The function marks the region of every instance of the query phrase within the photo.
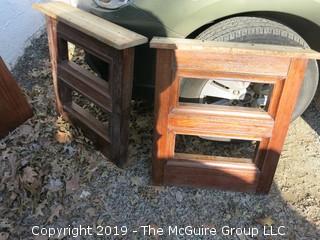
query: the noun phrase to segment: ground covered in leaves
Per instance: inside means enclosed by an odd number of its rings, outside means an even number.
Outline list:
[[[244,234],[225,236],[220,232],[223,226],[246,228],[254,227],[260,229],[260,235],[255,239],[271,239],[271,237],[262,237],[263,226],[284,227],[285,236],[277,236],[272,239],[320,239],[320,115],[312,105],[304,115],[292,124],[271,192],[268,196],[258,196],[250,194],[227,192],[217,190],[175,187],[155,187],[150,184],[152,133],[152,106],[143,102],[134,102],[130,123],[130,164],[124,169],[119,169],[93,148],[89,140],[84,137],[81,132],[65,122],[55,114],[49,61],[45,34],[34,41],[17,64],[13,71],[34,109],[34,117],[18,128],[0,142],[0,240],[15,239],[27,239],[46,240],[48,236],[33,236],[31,230],[33,226],[52,227],[107,226],[127,226],[128,234],[124,236],[80,236],[76,237],[56,235],[50,239],[143,239],[142,229],[138,226],[146,225],[167,229],[170,225],[184,227],[189,225],[197,227],[213,227],[217,229],[217,234],[213,239],[252,239]],[[198,139],[181,139],[179,147],[199,152]],[[229,151],[223,147],[205,142],[204,146],[211,153]],[[241,145],[239,151],[232,145],[232,151],[241,156],[251,146]],[[188,236],[171,236],[167,234],[160,239],[184,239]],[[193,239],[204,239],[202,236]]]

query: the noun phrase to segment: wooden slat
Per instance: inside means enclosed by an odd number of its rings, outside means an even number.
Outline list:
[[[79,47],[86,50],[85,51],[99,58],[109,64],[112,64],[112,59],[117,55],[119,51],[116,49],[105,44],[91,36],[88,35],[62,22],[58,22],[57,24],[57,28],[56,30],[59,37],[65,40],[74,44],[78,47]]]
[[[108,128],[101,123],[85,110],[81,107],[75,103],[70,104],[72,105],[65,105],[63,106],[64,110],[70,114],[71,118],[75,119],[80,122],[95,133],[98,136],[104,140],[105,142],[110,143]]]
[[[159,50],[157,53],[156,82],[155,85],[156,87],[154,112],[155,116],[153,147],[153,158],[152,167],[153,183],[157,185],[163,184],[164,165],[167,159],[173,157],[175,145],[175,136],[173,132],[169,132],[167,128],[168,122],[168,117],[170,110],[171,106],[175,106],[177,101],[173,96],[177,95],[178,90],[178,86],[176,84],[172,84],[173,79],[171,79],[175,77],[172,71],[171,64],[173,57],[172,51],[168,50]]]
[[[200,73],[199,76],[208,74],[210,70],[210,72],[226,72],[235,74],[246,75],[262,75],[285,78],[287,74],[290,62],[290,58],[280,58],[265,56],[239,55],[225,54],[214,52],[202,52],[196,51],[176,50],[174,56],[175,60],[173,64],[173,68],[177,68],[178,71],[182,71],[189,70],[189,72]]]
[[[196,104],[184,104],[172,110],[169,115],[169,119],[168,128],[176,134],[191,135],[213,137],[226,137],[234,139],[259,140],[270,137],[273,129],[274,121],[266,112],[255,109],[235,107],[225,106],[206,105]]]
[[[168,160],[165,166],[164,175],[164,183],[168,185],[176,184],[177,185],[182,185],[202,187],[216,187],[222,189],[238,191],[249,191],[254,192],[256,187],[260,172],[253,162],[248,159],[241,159],[217,157],[213,157],[187,154],[176,154],[174,159]]]
[[[13,77],[0,56],[0,138],[3,137],[7,134],[12,130],[24,122],[33,115],[32,110],[26,99],[22,93],[16,81]]]
[[[63,118],[67,120],[68,118],[67,114],[63,111],[63,103],[62,105],[63,100],[60,97],[61,95],[59,91],[58,76],[58,64],[68,59],[68,51],[67,42],[64,40],[58,37],[57,31],[57,27],[58,23],[57,21],[48,17],[46,18],[48,38],[49,49],[51,64],[53,83],[54,90],[55,96],[56,109],[59,114],[63,116]],[[71,98],[71,93],[69,90],[69,93],[67,97],[70,101]]]
[[[268,113],[261,109],[257,108],[246,107],[234,106],[227,106],[221,105],[207,104],[185,103],[179,103],[179,106],[175,109],[180,110],[182,110],[187,113],[194,114],[199,114],[197,113],[206,114],[211,114],[223,116],[234,117],[253,118],[265,120],[269,120],[272,119],[269,115]]]
[[[109,87],[107,82],[97,77],[93,74],[72,62],[65,62],[58,65],[58,78],[63,81],[71,87],[95,103],[99,106],[105,111],[110,112],[112,111],[112,106]]]
[[[196,80],[199,79],[203,80],[204,79],[214,79],[231,80],[260,83],[273,84],[274,84],[278,81],[281,81],[285,79],[285,76],[270,76],[258,74],[235,73],[229,72],[206,71],[191,69],[193,70],[187,69],[180,69],[177,71],[177,75],[181,78],[192,78]]]
[[[201,165],[200,167],[212,166],[224,168],[225,167],[229,167],[239,169],[243,168],[248,170],[251,169],[252,171],[256,171],[257,167],[253,163],[252,159],[248,158],[223,157],[219,156],[202,155],[198,154],[176,153],[175,153],[173,158],[179,166],[179,161],[184,160],[190,160],[185,164],[183,165],[192,167],[195,163],[197,165],[195,166]]]
[[[112,100],[112,112],[110,120],[111,123],[110,136],[112,143],[111,155],[112,154],[111,160],[117,163],[118,166],[123,167],[128,161],[129,128],[130,112],[133,80],[134,62],[135,48],[128,49],[119,52],[118,56],[113,58],[113,67],[111,71],[110,78],[110,84]]]
[[[268,99],[267,108],[268,106],[268,112],[270,116],[274,119],[277,113],[278,106],[279,104],[280,98],[282,94],[285,81],[278,81],[273,87],[271,96]],[[265,157],[270,139],[268,138],[266,139],[261,139],[263,140],[258,143],[258,146],[255,159],[254,161],[260,170],[261,170]]]
[[[33,8],[38,10],[43,13],[52,18],[65,23],[76,29],[93,37],[104,43],[113,47],[119,50],[121,50],[143,44],[149,40],[147,38],[139,34],[133,32],[103,19],[87,12],[86,12],[67,4],[59,2],[48,2],[50,3],[33,4]]]
[[[242,55],[252,55],[270,57],[299,58],[314,59],[320,59],[320,53],[310,49],[306,49],[299,47],[281,46],[275,45],[259,44],[245,43],[225,42],[207,41],[190,39],[170,38],[154,37],[150,43],[150,47],[153,48],[168,49],[181,50],[194,51],[198,53],[205,52],[211,52],[223,54]]]

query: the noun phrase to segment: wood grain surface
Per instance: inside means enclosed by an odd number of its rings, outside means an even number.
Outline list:
[[[24,122],[28,119],[33,115],[32,110],[16,81],[11,74],[0,56],[0,137],[4,137],[7,134],[12,130]]]
[[[209,52],[213,52],[219,54],[246,55],[272,57],[298,58],[311,59],[320,59],[320,53],[311,49],[307,49],[300,47],[282,46],[262,44],[245,43],[225,42],[208,41],[200,40],[188,39],[174,38],[154,37],[150,43],[150,48],[179,50],[196,51],[200,53]]]
[[[199,40],[160,38],[154,38],[151,43],[151,47],[157,48],[155,111],[153,166],[153,180],[155,184],[196,186],[201,187],[214,187],[227,190],[254,192],[264,194],[269,192],[291,120],[292,114],[297,101],[309,58],[319,58],[320,54],[311,50],[293,47],[235,43],[204,42]],[[179,102],[179,88],[181,79],[189,77],[194,80],[206,78],[218,78],[272,84],[272,92],[268,99],[266,110],[262,109],[234,106],[219,106],[211,104],[205,104],[183,103]],[[252,159],[200,155],[175,152],[175,139],[177,134],[208,137],[259,141],[255,155]]]
[[[49,2],[45,3],[33,4],[33,8],[37,10],[54,19],[64,23],[88,35],[93,37],[98,40],[119,50],[121,50],[143,44],[148,42],[148,38],[105,20],[102,18],[89,13],[74,7],[68,4],[60,2]]]

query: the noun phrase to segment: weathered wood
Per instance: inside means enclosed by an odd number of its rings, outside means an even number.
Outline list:
[[[54,87],[56,100],[57,110],[64,118],[71,121],[82,128],[87,136],[92,140],[107,158],[115,163],[119,166],[123,166],[128,161],[128,139],[131,97],[132,91],[134,64],[134,46],[147,42],[146,38],[102,19],[65,4],[59,3],[46,3],[33,5],[47,15],[47,26]],[[76,64],[68,61],[68,42],[72,43],[103,61],[107,65],[106,74],[106,79],[102,79],[89,71],[82,68]],[[109,119],[108,126],[106,126],[94,117],[72,101],[72,91],[76,91],[101,108],[101,109],[110,114]]]
[[[164,49],[179,50],[194,51],[200,53],[205,53],[212,52],[217,54],[236,55],[256,56],[271,57],[297,58],[310,59],[320,59],[320,53],[312,50],[299,47],[273,45],[261,44],[245,43],[225,42],[209,41],[189,39],[174,38],[154,37],[150,43],[150,48]]]
[[[12,130],[17,127],[28,119],[33,116],[32,110],[26,99],[20,89],[16,81],[11,74],[0,56],[0,117],[0,138],[5,136]]]
[[[112,101],[111,129],[111,140],[113,145],[112,152],[112,160],[120,166],[124,166],[127,160],[128,154],[128,139],[129,129],[130,109],[132,92],[134,59],[134,48],[130,48],[118,53],[120,54],[113,59],[113,63],[111,69],[110,78],[110,82]]]
[[[124,28],[118,25],[112,23],[92,14],[71,6],[71,5],[60,2],[48,2],[50,3],[33,4],[33,8],[38,10],[51,18],[64,23],[106,44],[116,49],[121,50],[143,44],[147,43],[148,39],[141,35]]]
[[[61,22],[58,22],[57,27],[57,32],[60,37],[61,38],[67,41],[72,43],[81,48],[86,49],[86,52],[90,53],[95,56],[107,63],[111,65],[113,57],[117,55],[118,50],[109,46],[104,44],[103,42],[99,41],[93,37],[90,36]]]
[[[110,150],[112,146],[111,139],[110,141],[109,135],[108,126],[104,126],[85,110],[76,104],[72,103],[70,104],[65,104],[63,107],[66,112],[69,113],[71,122],[82,129],[84,133],[95,145],[97,149],[101,151],[104,156],[111,160],[111,155]]]
[[[109,87],[109,83],[97,77],[93,74],[77,65],[71,62],[65,62],[58,65],[59,79],[64,82],[70,87],[83,95],[103,109],[104,111],[108,112],[112,112],[112,105]]]
[[[73,118],[77,120],[82,122],[86,127],[90,129],[97,135],[104,139],[104,141],[110,143],[109,133],[107,129],[101,122],[96,119],[89,113],[81,107],[75,103],[70,104],[72,105],[64,105],[64,110],[71,114]]]

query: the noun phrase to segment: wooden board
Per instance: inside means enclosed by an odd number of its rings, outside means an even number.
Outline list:
[[[24,122],[32,116],[32,110],[26,99],[22,93],[17,83],[7,68],[1,57],[0,58],[0,117],[0,137],[4,137],[11,130],[12,130]]]
[[[175,62],[173,64],[177,71],[184,72],[182,71],[189,70],[189,76],[191,69],[194,74],[198,74],[197,78],[207,74],[208,72],[212,72],[216,73],[216,77],[219,78],[219,73],[231,73],[248,76],[251,75],[280,77],[285,78],[287,74],[290,62],[290,58],[278,58],[267,56],[254,56],[249,54],[243,55],[223,54],[207,51],[198,52],[200,51],[176,50],[174,57]],[[256,83],[256,80],[251,81]]]
[[[184,185],[202,187],[215,187],[226,190],[254,192],[259,179],[260,171],[250,159],[249,159],[218,157],[205,156],[201,155],[187,154],[176,153],[173,159],[168,161],[165,165],[164,176],[164,184],[169,185],[175,184],[178,185]]]
[[[70,88],[74,89],[81,94],[89,99],[100,107],[106,112],[112,112],[112,103],[110,93],[109,84],[105,81],[96,76],[90,72],[72,62],[65,62],[58,65],[59,79],[67,84]]]
[[[197,135],[211,137],[220,137],[249,140],[261,140],[270,137],[273,129],[274,121],[270,115],[266,112],[256,109],[241,107],[194,104],[183,104],[180,106],[175,108],[169,113],[168,128],[176,134],[191,135]]]
[[[173,99],[175,94],[171,88],[176,85],[172,84],[172,71],[171,62],[173,53],[169,50],[163,50],[157,52],[157,61],[155,89],[155,103],[154,112],[155,116],[153,144],[154,144],[153,151],[152,173],[153,177],[153,182],[155,185],[159,185],[163,184],[164,166],[167,160],[173,157],[174,153],[174,149],[175,135],[171,132],[167,130],[169,120],[168,116],[170,112],[170,107],[175,104],[175,100]],[[174,89],[177,90],[177,87]]]
[[[274,57],[297,58],[316,59],[320,59],[320,53],[309,49],[305,49],[300,47],[280,46],[276,45],[258,44],[244,43],[224,42],[208,41],[188,39],[154,37],[150,43],[150,48],[166,49],[179,50],[183,50],[203,52],[213,52],[217,54],[247,55],[266,56]]]
[[[120,50],[132,47],[143,44],[148,42],[147,38],[141,35],[126,29],[101,18],[89,13],[76,8],[64,3],[58,2],[48,2],[50,3],[33,4],[33,8],[36,9],[50,17],[56,20],[63,22],[70,26],[99,40],[100,41],[117,49]]]

